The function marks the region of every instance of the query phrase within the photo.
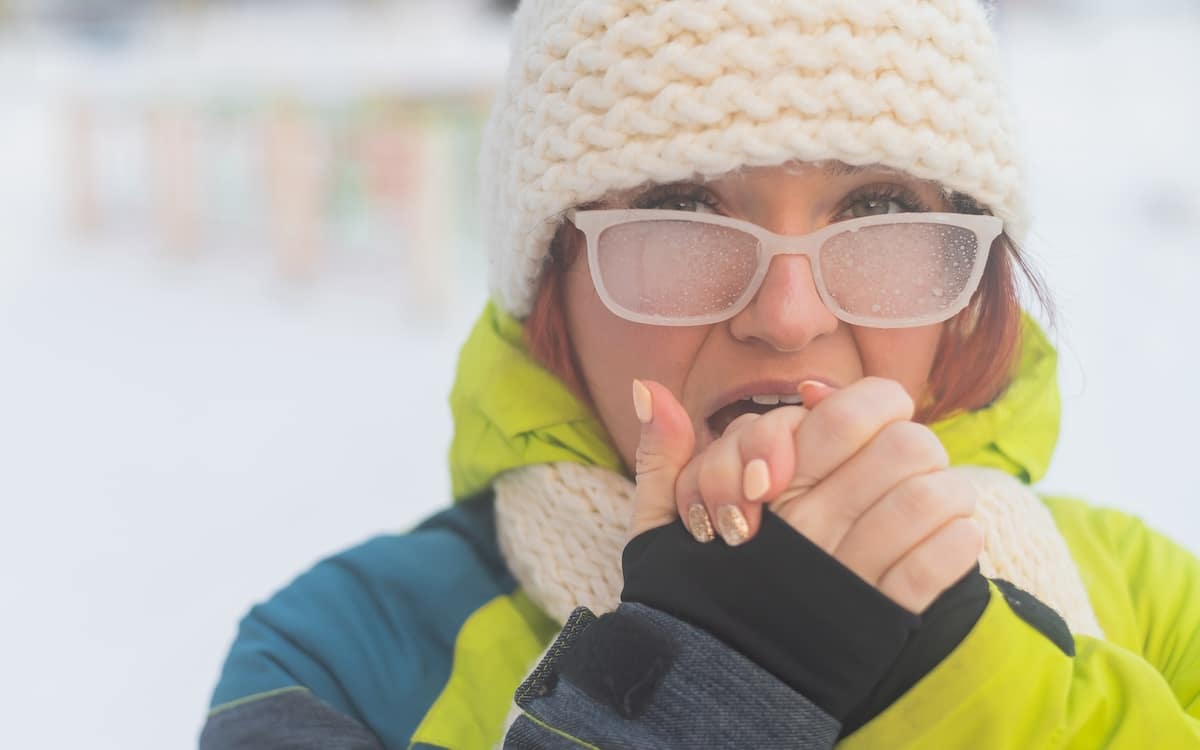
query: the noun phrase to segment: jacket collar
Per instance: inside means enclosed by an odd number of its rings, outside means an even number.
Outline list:
[[[462,348],[450,400],[455,429],[449,456],[454,499],[465,499],[487,488],[500,473],[522,466],[562,461],[594,465],[618,471],[622,466],[601,422],[555,377],[533,361],[524,345],[522,324],[489,302]],[[1029,484],[1038,481],[1046,472],[1057,440],[1061,408],[1056,377],[1057,354],[1036,323],[1026,315],[1022,320],[1022,349],[1015,378],[1002,395],[989,406],[975,411],[958,413],[931,426],[955,465],[978,465],[1000,469]]]

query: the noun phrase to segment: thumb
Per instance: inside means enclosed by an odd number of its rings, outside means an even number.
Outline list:
[[[634,408],[641,426],[640,438],[636,453],[636,492],[630,538],[643,532],[673,522],[678,515],[675,497],[675,486],[679,473],[692,458],[695,442],[695,434],[687,412],[667,388],[653,381],[634,380],[632,385]]]

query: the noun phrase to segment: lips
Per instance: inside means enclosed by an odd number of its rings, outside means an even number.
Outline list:
[[[715,399],[705,422],[713,438],[719,437],[736,418],[748,413],[763,414],[774,409],[786,406],[803,405],[798,394],[800,384],[809,381],[816,381],[834,387],[827,379],[810,375],[795,379],[764,380],[745,384],[731,389]]]

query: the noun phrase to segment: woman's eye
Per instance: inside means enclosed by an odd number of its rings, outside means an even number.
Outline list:
[[[895,199],[863,199],[854,202],[845,210],[840,218],[855,218],[896,213],[903,213],[910,210],[906,205]]]
[[[665,210],[682,211],[704,213],[714,213],[712,206],[698,198],[672,197],[658,202],[654,207]]]
[[[716,213],[716,202],[712,196],[706,194],[684,193],[662,193],[656,194],[652,193],[644,196],[634,202],[634,208],[705,213]]]

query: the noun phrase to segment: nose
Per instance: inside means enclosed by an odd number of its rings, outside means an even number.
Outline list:
[[[836,329],[839,321],[820,298],[808,257],[801,255],[779,255],[772,260],[761,286],[748,306],[730,320],[731,334],[740,341],[759,341],[779,351],[798,351],[820,336],[830,334]]]

